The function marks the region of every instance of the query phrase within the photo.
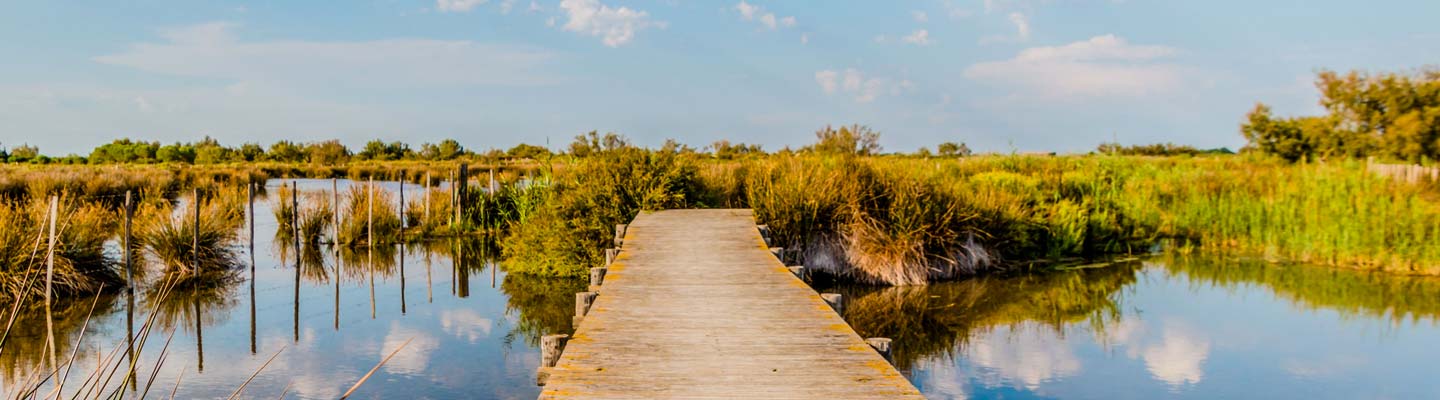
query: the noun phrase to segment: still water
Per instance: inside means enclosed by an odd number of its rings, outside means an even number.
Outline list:
[[[844,287],[832,289],[847,294],[846,318],[863,337],[893,337],[896,365],[930,398],[1138,398],[1440,398],[1440,322],[1440,280],[1205,257],[1162,257],[1101,268],[1011,277],[990,277],[918,287],[888,288]],[[137,289],[133,306],[125,293],[101,297],[78,350],[76,366],[66,385],[78,385],[103,359],[124,360],[124,339],[155,311],[157,328],[138,356],[142,389],[169,333],[175,333],[150,395],[167,395],[179,379],[177,398],[225,398],[275,354],[279,355],[244,389],[245,397],[337,398],[388,354],[410,341],[354,394],[355,398],[534,398],[539,336],[570,332],[574,293],[585,290],[585,282],[508,275],[494,261],[497,250],[476,240],[445,240],[404,247],[379,247],[375,253],[335,252],[327,246],[302,249],[299,268],[291,245],[275,239],[274,199],[257,199],[255,263],[251,269],[249,248],[240,249],[244,264],[233,279],[211,287],[173,293],[162,301],[151,284]],[[19,320],[0,361],[0,394],[7,394],[46,363],[44,313],[38,310]],[[68,359],[80,334],[91,299],[60,304],[53,313],[59,359]],[[302,192],[328,196],[330,181],[300,180]]]
[[[1440,279],[1369,274],[1320,267],[1201,257],[1164,257],[1106,268],[1006,278],[985,278],[913,288],[850,288],[846,317],[862,336],[895,338],[895,362],[929,398],[1083,399],[1220,398],[1272,398],[1397,399],[1440,398],[1440,322]]]
[[[506,275],[493,261],[498,250],[477,240],[442,240],[414,246],[379,247],[374,254],[345,251],[338,258],[331,247],[303,248],[301,267],[297,268],[292,246],[274,238],[278,226],[271,210],[276,199],[257,197],[255,268],[250,268],[248,245],[239,249],[243,264],[233,279],[211,288],[177,291],[162,300],[154,286],[137,288],[133,307],[124,293],[100,298],[83,339],[65,392],[70,393],[102,359],[123,360],[125,339],[132,328],[137,332],[154,309],[157,327],[138,358],[142,390],[170,332],[176,333],[149,395],[166,397],[179,379],[177,398],[226,398],[277,352],[275,360],[244,388],[245,397],[337,398],[401,343],[409,342],[352,396],[358,398],[532,398],[539,394],[533,375],[539,363],[538,338],[547,333],[569,332],[574,293],[585,290],[585,282]],[[44,309],[19,320],[0,360],[0,394],[9,394],[17,384],[46,365]],[[61,363],[69,357],[91,304],[89,298],[60,305],[53,316]],[[329,196],[331,181],[299,180],[301,192]],[[417,194],[415,186],[407,186],[407,199]],[[281,181],[272,181],[268,192],[275,193]],[[392,181],[382,187],[394,191],[400,187]],[[340,181],[342,195],[350,182]]]

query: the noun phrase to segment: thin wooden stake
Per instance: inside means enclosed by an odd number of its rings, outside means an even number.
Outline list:
[[[422,220],[422,224],[429,223],[431,219],[430,209],[431,173],[427,171],[425,176],[424,207],[424,219]]]
[[[367,246],[373,247],[374,243],[373,222],[374,200],[374,190],[373,177],[370,177],[367,186]]]
[[[338,246],[339,242],[340,216],[338,189],[338,183],[336,179],[332,177],[332,192],[333,226],[332,228],[334,244]]]
[[[46,262],[47,266],[45,296],[47,336],[47,347],[49,351],[51,369],[58,368],[56,353],[57,342],[54,337],[53,320],[51,311],[54,262],[54,249],[56,242],[56,220],[58,216],[58,196],[51,195],[49,214],[49,236]]]
[[[133,282],[133,269],[131,259],[131,248],[132,244],[131,240],[132,222],[134,206],[132,199],[131,191],[127,190],[125,194],[123,232],[123,254],[126,271],[126,280],[127,286]]]
[[[199,243],[200,205],[200,198],[198,188],[192,189],[193,201],[192,207],[194,210],[194,217],[192,231],[192,273],[199,273],[200,269],[199,260]]]

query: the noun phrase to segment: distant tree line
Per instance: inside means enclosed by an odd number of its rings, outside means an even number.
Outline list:
[[[1178,145],[1171,143],[1160,143],[1144,145],[1135,145],[1125,146],[1118,143],[1109,142],[1098,145],[1096,152],[1102,154],[1144,156],[1193,156],[1205,154],[1234,154],[1234,151],[1227,148],[1201,149],[1187,145]]]
[[[1248,141],[1247,150],[1257,151],[1295,161],[1350,157],[1375,157],[1399,161],[1415,162],[1440,159],[1440,70],[1433,67],[1411,72],[1397,72],[1372,74],[1354,71],[1344,74],[1328,71],[1319,72],[1315,85],[1322,95],[1320,103],[1327,112],[1322,116],[1274,117],[1268,105],[1259,104],[1247,114],[1240,131]]]
[[[355,152],[337,140],[302,142],[283,140],[265,146],[255,143],[227,146],[208,136],[196,142],[177,142],[168,144],[123,138],[96,147],[86,156],[75,155],[53,158],[41,154],[37,147],[24,144],[7,149],[0,145],[0,162],[45,164],[54,163],[79,164],[215,164],[257,162],[307,163],[335,165],[353,161],[388,161],[397,160],[440,161],[467,159],[480,161],[541,160],[558,155],[585,157],[608,151],[636,147],[627,137],[619,134],[592,131],[575,137],[560,153],[543,146],[522,143],[505,150],[493,149],[482,152],[471,151],[453,139],[421,144],[418,150],[398,141],[371,140]],[[838,127],[827,126],[815,132],[815,143],[796,149],[785,147],[769,153],[759,144],[733,143],[727,140],[720,140],[699,149],[681,143],[673,139],[667,140],[659,150],[666,153],[703,155],[717,159],[726,160],[809,152],[836,155],[881,155],[880,132],[859,124]],[[965,157],[973,154],[965,143],[949,141],[937,145],[938,155],[944,157]],[[911,155],[930,157],[934,155],[926,147]]]

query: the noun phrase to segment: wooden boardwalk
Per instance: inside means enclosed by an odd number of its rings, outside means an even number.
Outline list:
[[[854,331],[813,289],[796,277],[768,250],[750,210],[670,210],[639,215],[627,228],[621,252],[604,277],[598,296],[553,368],[540,398],[740,398],[763,399],[794,398],[922,398],[917,389]]]

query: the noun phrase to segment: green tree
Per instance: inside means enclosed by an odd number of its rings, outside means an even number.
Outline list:
[[[855,124],[850,126],[843,126],[838,129],[827,126],[816,132],[817,142],[813,145],[812,150],[824,154],[867,155],[877,154],[883,149],[879,144],[880,133],[862,125]]]
[[[22,144],[11,149],[7,158],[10,163],[17,163],[30,162],[41,158],[38,147],[37,147],[26,144]]]
[[[569,151],[572,156],[579,157],[587,157],[603,152],[624,149],[633,147],[628,138],[614,133],[607,133],[603,136],[599,135],[597,131],[591,131],[585,134],[577,135],[570,145]]]
[[[253,143],[245,143],[239,148],[238,153],[240,158],[247,162],[251,162],[260,161],[265,159],[265,151],[260,145]]]
[[[1292,119],[1276,119],[1271,114],[1271,109],[1263,104],[1258,104],[1247,116],[1246,121],[1241,128],[1241,132],[1253,148],[1264,153],[1275,155],[1292,162],[1305,159],[1312,154],[1313,148],[1301,128],[1302,124]]]
[[[349,150],[337,140],[330,140],[310,144],[306,146],[306,152],[308,159],[311,163],[326,165],[337,165],[347,162],[350,158],[351,154]]]
[[[524,159],[541,160],[551,155],[550,150],[542,146],[520,143],[505,152],[505,157],[512,159]]]
[[[293,142],[283,140],[272,144],[269,150],[266,154],[266,159],[279,162],[301,162],[305,160],[306,156],[305,148],[300,145]]]
[[[944,142],[937,146],[938,155],[945,157],[968,157],[972,155],[971,149],[964,143],[948,142]]]
[[[193,163],[196,155],[194,147],[188,144],[177,142],[173,144],[162,146],[157,150],[156,154],[159,161],[167,163]]]

